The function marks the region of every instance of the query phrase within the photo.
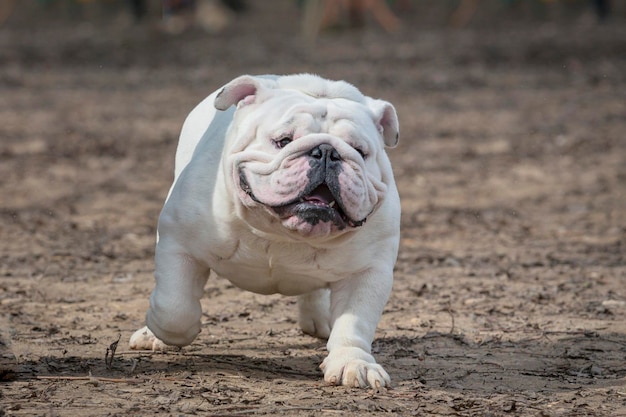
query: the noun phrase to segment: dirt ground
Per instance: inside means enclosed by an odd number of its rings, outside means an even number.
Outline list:
[[[467,27],[453,30],[445,27],[446,7],[418,6],[401,13],[404,25],[398,33],[387,34],[370,21],[362,31],[335,29],[322,34],[313,48],[298,37],[299,17],[291,1],[257,2],[219,35],[194,29],[176,36],[159,33],[149,23],[133,26],[121,11],[107,20],[60,11],[16,14],[0,30],[0,313],[2,345],[0,416],[247,415],[313,416],[426,415],[457,416],[626,416],[626,14],[618,8],[611,20],[600,26],[588,10],[552,5],[542,11],[494,9],[489,17],[479,13]],[[401,121],[401,145],[390,152],[403,202],[402,239],[393,292],[379,326],[372,350],[393,379],[393,389],[381,393],[324,385],[318,366],[325,354],[324,343],[299,332],[294,298],[247,294],[214,277],[206,287],[202,333],[191,346],[164,354],[128,351],[128,338],[142,324],[151,290],[156,219],[172,178],[174,152],[181,123],[195,103],[238,74],[306,72],[351,81],[367,94],[394,102]],[[114,356],[107,349],[119,340]]]

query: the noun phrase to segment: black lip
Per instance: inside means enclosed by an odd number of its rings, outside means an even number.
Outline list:
[[[304,221],[312,225],[316,225],[320,222],[332,222],[341,230],[346,228],[351,222],[347,218],[343,212],[336,208],[333,208],[329,206],[322,206],[318,204],[306,202],[298,202],[290,204],[272,208],[280,217],[291,216],[295,215]]]
[[[351,223],[341,202],[338,192],[333,192],[333,189],[323,182],[321,184],[309,183],[303,192],[295,199],[283,205],[271,207],[281,217],[295,215],[311,225],[315,225],[320,222],[332,222],[341,230]],[[312,195],[325,195],[329,201],[327,202],[319,198],[313,198]]]
[[[310,182],[299,196],[288,202],[277,206],[268,206],[280,217],[286,217],[295,215],[311,225],[315,225],[321,222],[333,222],[341,231],[348,226],[353,227],[360,227],[365,223],[366,219],[356,220],[349,218],[339,195],[337,187],[330,186],[323,180],[318,183],[314,182]],[[334,198],[335,206],[305,200],[319,187],[326,187],[326,189]],[[252,200],[260,204],[266,205],[256,197],[248,183],[244,173],[241,170],[239,173],[240,187]]]
[[[354,222],[348,217],[337,188],[330,186],[325,182],[318,183],[310,182],[301,194],[293,200],[280,206],[272,207],[279,216],[287,214],[296,215],[308,223],[315,225],[321,221],[326,222],[332,222],[341,229]],[[309,197],[314,194],[324,194],[332,196],[332,202],[325,203]]]
[[[305,192],[312,187],[306,187],[305,191],[298,198],[289,203],[271,208],[280,216],[291,215],[296,215],[308,223],[315,225],[321,221],[328,222],[333,222],[341,231],[348,226],[353,227],[361,227],[368,219],[356,220],[349,218],[337,192],[333,192],[333,187],[329,187],[326,183],[322,183],[309,192]],[[320,187],[324,187],[333,196],[335,204],[332,206],[328,204],[321,204],[317,202],[308,201],[307,199],[313,192],[318,191]]]
[[[244,173],[240,169],[239,174],[240,188],[254,201],[260,204],[264,204],[256,198],[246,178]]]

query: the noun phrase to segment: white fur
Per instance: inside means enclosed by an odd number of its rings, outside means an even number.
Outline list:
[[[380,316],[391,290],[399,239],[400,204],[389,161],[383,149],[389,138],[397,139],[397,119],[390,103],[365,97],[349,83],[328,81],[316,76],[302,74],[282,77],[239,77],[205,99],[190,113],[183,126],[176,156],[175,179],[159,219],[155,274],[156,286],[150,298],[150,308],[146,316],[147,328],[140,329],[131,338],[131,349],[163,349],[165,344],[183,346],[192,342],[200,331],[201,308],[200,301],[210,269],[242,288],[259,293],[280,293],[299,296],[300,327],[307,333],[327,339],[328,356],[321,365],[327,383],[376,388],[390,386],[389,376],[371,355],[371,345]],[[372,204],[367,222],[362,227],[308,235],[300,229],[287,229],[268,209],[253,201],[240,188],[237,169],[247,163],[262,161],[274,169],[317,143],[333,143],[358,177],[352,182],[353,192],[362,192],[368,187],[376,191],[367,204]],[[345,130],[346,124],[306,124],[307,117],[293,125],[304,132],[293,145],[282,150],[275,149],[271,135],[285,111],[303,105],[313,115],[326,108],[339,120],[349,119],[360,126],[355,130]],[[370,156],[364,161],[351,146],[365,146]],[[309,126],[328,126],[328,131],[308,131]]]
[[[332,98],[342,98],[361,103],[365,101],[365,96],[354,86],[344,81],[332,81],[326,80],[318,76],[309,74],[296,74],[282,77],[277,80],[278,87],[284,89],[295,89],[303,92],[311,96],[319,98],[323,97]]]

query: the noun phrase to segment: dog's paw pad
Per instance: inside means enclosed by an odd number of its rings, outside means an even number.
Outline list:
[[[130,339],[129,345],[130,349],[135,350],[141,350],[162,351],[167,350],[168,346],[154,335],[147,327],[143,327],[135,332]]]

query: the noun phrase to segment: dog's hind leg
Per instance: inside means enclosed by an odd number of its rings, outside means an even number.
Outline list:
[[[299,296],[298,300],[299,314],[299,324],[304,333],[323,339],[328,339],[331,329],[330,296],[330,289],[323,288],[304,295]]]

